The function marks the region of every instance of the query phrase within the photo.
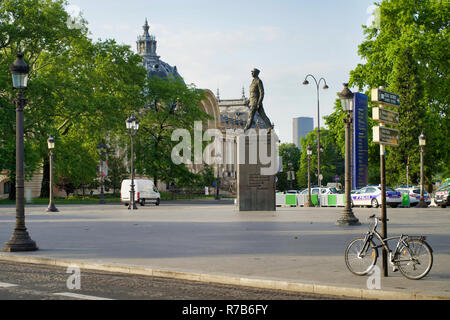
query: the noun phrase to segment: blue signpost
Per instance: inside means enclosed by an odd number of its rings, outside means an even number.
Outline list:
[[[368,183],[368,96],[360,93],[355,93],[354,96],[353,121],[353,175],[352,188],[357,189],[367,185]]]

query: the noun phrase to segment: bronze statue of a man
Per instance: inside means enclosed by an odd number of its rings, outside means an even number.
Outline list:
[[[249,99],[245,103],[250,109],[249,117],[244,131],[248,130],[251,126],[255,116],[255,113],[258,112],[262,119],[265,123],[267,127],[269,133],[273,128],[273,127],[263,108],[264,89],[263,84],[261,80],[258,76],[259,76],[260,70],[254,68],[251,72],[253,79],[249,89],[250,93]]]

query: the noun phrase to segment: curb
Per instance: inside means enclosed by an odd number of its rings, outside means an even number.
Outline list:
[[[144,267],[94,263],[90,263],[73,260],[62,260],[50,258],[23,256],[0,254],[0,260],[14,262],[47,265],[61,267],[67,267],[72,265],[76,265],[82,269],[147,276],[151,276],[193,281],[230,285],[251,287],[265,289],[280,290],[293,292],[317,294],[340,296],[351,298],[389,300],[450,300],[450,296],[429,295],[417,293],[407,293],[392,291],[374,290],[345,287],[332,286],[309,283],[289,282],[287,281],[237,277],[222,275],[207,274],[148,268]]]

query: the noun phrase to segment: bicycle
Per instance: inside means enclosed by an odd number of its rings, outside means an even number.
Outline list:
[[[421,236],[410,236],[402,234],[400,236],[396,236],[383,239],[376,229],[381,218],[372,215],[368,219],[374,219],[373,225],[369,225],[369,230],[364,238],[356,238],[349,243],[345,251],[345,260],[347,268],[355,275],[363,276],[369,274],[376,263],[378,256],[378,248],[384,248],[389,254],[389,261],[394,272],[399,270],[403,276],[409,279],[416,280],[423,278],[430,272],[433,262],[433,252],[431,246],[425,241],[427,237]],[[393,253],[388,246],[388,241],[394,240],[398,239],[397,245]],[[377,246],[373,239],[378,239],[381,244]]]

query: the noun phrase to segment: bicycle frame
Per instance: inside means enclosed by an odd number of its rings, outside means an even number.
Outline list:
[[[426,242],[426,236],[411,236],[404,234],[385,238],[377,231],[378,221],[382,220],[374,215],[368,218],[370,219],[375,218],[374,224],[370,224],[369,229],[364,238],[356,238],[349,243],[345,252],[345,261],[348,268],[351,272],[357,275],[365,275],[369,274],[376,263],[379,256],[378,247],[389,252],[388,260],[394,272],[399,270],[404,277],[414,280],[420,279],[427,275],[431,269],[433,262],[433,250]],[[390,251],[389,241],[398,240],[394,251]],[[361,267],[366,268],[368,269],[361,269]],[[358,249],[361,245],[363,247]]]
[[[367,244],[370,243],[371,247],[376,249],[380,248],[384,248],[387,252],[391,252],[388,242],[392,240],[398,239],[396,247],[391,257],[391,263],[393,258],[399,249],[401,245],[406,246],[404,247],[409,247],[405,240],[409,237],[403,234],[399,236],[395,236],[384,239],[376,229],[378,224],[378,218],[374,217],[375,221],[375,225],[374,225],[373,229],[368,231],[365,237],[365,242],[363,247],[359,255],[360,255],[367,250]],[[382,244],[376,245],[373,241],[374,237]]]

